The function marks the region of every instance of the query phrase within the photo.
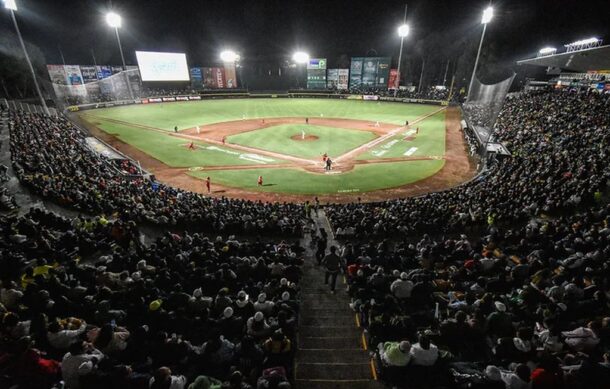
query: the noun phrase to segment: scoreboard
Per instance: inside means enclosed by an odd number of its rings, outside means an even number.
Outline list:
[[[327,78],[326,74],[327,62],[325,58],[311,58],[307,64],[307,89],[325,89],[326,87]]]

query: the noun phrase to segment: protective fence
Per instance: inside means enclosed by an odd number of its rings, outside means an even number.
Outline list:
[[[463,110],[470,128],[473,129],[481,144],[487,143],[493,135],[493,128],[504,102],[516,74],[514,73],[508,78],[495,84],[483,84],[477,79],[474,80],[473,85],[468,97],[468,101],[463,104]]]
[[[43,87],[55,102],[56,106],[61,109],[75,105],[137,99],[141,98],[141,84],[140,75],[138,69],[128,69],[96,81],[75,83],[68,85],[62,82],[51,82],[47,80],[42,80]]]

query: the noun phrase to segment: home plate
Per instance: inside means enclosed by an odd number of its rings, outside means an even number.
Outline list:
[[[418,148],[416,147],[412,147],[406,151],[403,155],[406,156],[410,156],[416,151],[417,151]]]

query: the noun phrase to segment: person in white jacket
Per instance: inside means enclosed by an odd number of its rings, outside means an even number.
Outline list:
[[[82,321],[80,322],[80,326],[76,329],[72,330],[64,329],[58,321],[53,321],[55,322],[50,323],[48,328],[47,337],[50,345],[59,350],[67,350],[70,346],[72,344],[77,341],[78,337],[85,332],[87,326],[86,322]]]
[[[433,366],[436,362],[438,358],[438,349],[436,345],[432,344],[428,336],[424,335],[420,335],[419,342],[414,344],[411,348],[411,364],[421,366]]]
[[[80,389],[80,377],[89,373],[93,370],[99,361],[104,358],[104,354],[100,351],[96,349],[89,343],[79,341],[72,344],[69,348],[69,352],[65,354],[62,360],[61,371],[62,369],[62,377],[65,383],[67,389]]]

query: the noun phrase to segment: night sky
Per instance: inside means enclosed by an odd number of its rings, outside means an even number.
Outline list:
[[[220,50],[225,47],[233,48],[245,57],[260,55],[289,55],[298,47],[306,50],[314,57],[327,57],[331,65],[340,55],[353,56],[376,52],[380,55],[398,56],[399,40],[396,29],[402,18],[404,2],[391,0],[364,1],[322,0],[215,1],[175,0],[114,0],[111,7],[123,16],[121,35],[128,65],[135,64],[134,50],[186,51],[190,65],[204,65],[215,61]],[[565,43],[592,36],[609,39],[608,0],[505,0],[493,2],[497,16],[489,26],[486,42],[493,42],[506,63],[534,55],[539,48],[550,45],[560,48]],[[67,64],[89,64],[93,62],[90,50],[94,50],[98,64],[120,64],[120,59],[113,32],[104,22],[104,15],[111,3],[105,0],[18,0],[18,17],[25,39],[40,47],[49,63],[61,63],[58,46],[62,48]],[[409,4],[408,21],[411,26],[411,34],[406,42],[407,55],[416,44],[424,44],[431,33],[441,34],[450,48],[453,39],[465,38],[477,41],[481,32],[480,15],[489,2],[476,0],[410,0]],[[0,15],[0,29],[12,29],[7,12]]]

